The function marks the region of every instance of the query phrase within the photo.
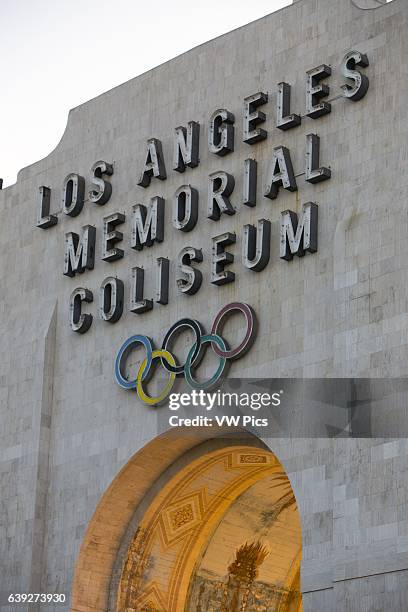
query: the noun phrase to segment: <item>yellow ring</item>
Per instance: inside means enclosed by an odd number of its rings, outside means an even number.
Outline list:
[[[147,358],[145,358],[141,364],[137,376],[137,390],[140,400],[145,404],[152,406],[157,406],[167,398],[174,384],[176,378],[176,374],[170,372],[168,383],[160,395],[156,397],[151,397],[146,394],[143,388],[142,378],[147,362]],[[166,350],[158,349],[152,351],[152,360],[159,358],[165,358],[168,363],[172,366],[176,366],[175,360],[172,354]]]

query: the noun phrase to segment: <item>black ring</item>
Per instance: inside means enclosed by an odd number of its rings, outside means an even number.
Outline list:
[[[183,318],[170,327],[162,343],[162,350],[168,350],[167,346],[172,335],[179,328],[188,327],[194,332],[196,337],[194,354],[191,360],[192,364],[196,363],[202,353],[201,338],[204,332],[203,328],[199,322],[195,320],[187,318]],[[173,366],[162,358],[160,358],[163,366],[167,371],[179,375],[184,373],[185,364],[181,365]]]

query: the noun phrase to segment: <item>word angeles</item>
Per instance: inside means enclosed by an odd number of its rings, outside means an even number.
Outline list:
[[[213,321],[210,334],[206,334],[201,324],[196,320],[185,318],[178,321],[169,329],[164,338],[161,349],[154,349],[152,340],[145,335],[136,335],[129,338],[122,345],[117,355],[115,363],[115,375],[117,383],[126,390],[135,389],[140,400],[145,404],[151,406],[157,406],[164,402],[171,392],[177,376],[184,376],[187,383],[193,389],[205,390],[214,386],[223,376],[228,361],[236,360],[243,356],[251,347],[255,339],[256,333],[256,317],[251,307],[246,304],[235,302],[222,308]],[[234,348],[230,348],[219,333],[228,319],[235,312],[241,312],[246,318],[246,329],[244,337],[240,344]],[[192,331],[195,337],[195,341],[188,353],[185,363],[180,366],[169,349],[176,336],[187,329]],[[215,353],[219,358],[219,365],[212,377],[205,381],[198,381],[193,374],[203,359],[205,348],[210,343]],[[153,373],[153,363],[155,359],[159,361],[168,374],[168,380],[163,390],[155,397],[149,396],[145,388]],[[126,363],[130,354],[138,345],[142,345],[146,351],[146,356],[142,362],[134,379],[128,380],[125,374]]]
[[[349,51],[342,60],[340,69],[344,82],[341,88],[342,94],[329,101],[332,67],[324,64],[305,71],[305,109],[301,115],[291,111],[291,85],[284,81],[276,85],[276,127],[281,134],[298,127],[304,121],[315,121],[332,112],[332,102],[340,98],[355,102],[363,99],[369,88],[369,80],[364,72],[369,65],[368,56],[358,51]],[[132,205],[128,235],[130,248],[139,252],[163,242],[166,228],[165,199],[162,194],[169,168],[161,139],[153,137],[143,144],[138,187],[142,190],[161,184],[160,195],[150,194],[148,203],[137,203]],[[331,179],[332,169],[320,164],[320,137],[314,130],[306,134],[304,148],[304,167],[294,170],[291,151],[283,144],[271,147],[262,196],[275,201],[282,190],[298,191],[297,177],[303,175],[306,183],[315,184]],[[252,208],[257,206],[258,188],[258,163],[253,157],[242,158],[243,194],[237,197],[234,191],[236,180],[232,174],[221,169],[208,175],[205,212],[207,223],[216,223],[222,218],[235,215],[238,210],[237,204]],[[280,258],[287,261],[318,251],[318,208],[315,202],[306,202],[295,211],[287,210],[280,212]],[[62,184],[62,213],[69,217],[77,217],[83,209],[87,192],[87,200],[98,207],[105,206],[111,198],[114,164],[102,160],[94,163],[90,170],[90,185],[87,191],[84,177],[76,173],[67,175]],[[169,301],[170,259],[159,255],[153,263],[152,277],[155,290],[145,297],[145,270],[141,264],[131,268],[129,310],[136,314],[146,313],[156,305],[167,305]],[[95,267],[97,227],[88,224],[81,227],[81,231],[70,231],[65,234],[64,275],[71,277]],[[262,272],[270,261],[271,221],[261,217],[256,223],[243,225],[241,239],[241,260],[243,267],[252,272]],[[199,189],[185,180],[183,184],[172,194],[172,214],[167,216],[169,229],[181,238],[193,230],[199,220]],[[194,170],[200,163],[200,122],[191,121],[174,129],[172,140],[173,155],[172,170],[178,173],[189,171],[192,179]],[[218,287],[235,281],[236,273],[230,267],[235,260],[234,246],[238,241],[235,231],[220,231],[211,237],[210,283]],[[181,243],[177,257],[175,285],[180,295],[192,296],[199,291],[203,282],[202,265],[204,257],[201,246]],[[222,158],[234,152],[237,131],[235,115],[227,108],[219,108],[210,115],[207,128],[207,146],[209,154]],[[242,112],[242,141],[252,147],[268,138],[268,132],[262,127],[267,115],[260,109],[269,103],[270,94],[260,91],[244,98]],[[125,251],[119,245],[125,236],[118,228],[126,222],[126,213],[120,210],[103,217],[101,236],[101,260],[109,264],[124,257]],[[99,316],[103,320],[113,324],[122,317],[124,305],[124,282],[115,275],[108,275],[99,288]],[[78,286],[70,296],[70,324],[73,331],[83,333],[89,331],[94,315],[81,312],[94,298],[92,289]],[[51,214],[52,193],[50,187],[42,185],[39,189],[37,226],[46,230],[59,222],[57,214]]]

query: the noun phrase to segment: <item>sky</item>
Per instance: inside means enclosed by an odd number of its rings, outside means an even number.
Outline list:
[[[0,177],[4,179],[3,187],[14,183],[20,169],[48,155],[58,143],[64,131],[70,109],[210,39],[291,4],[293,0],[258,0],[252,3],[247,0],[206,0],[202,2],[191,0],[154,0],[147,2],[131,0],[0,0],[0,66],[1,84],[0,107]]]

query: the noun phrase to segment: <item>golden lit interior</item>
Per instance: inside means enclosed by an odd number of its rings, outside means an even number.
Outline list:
[[[267,612],[280,611],[297,612],[302,609],[300,588],[301,538],[300,518],[291,485],[281,465],[272,453],[258,448],[241,446],[228,448],[207,454],[192,462],[160,490],[141,521],[127,553],[118,590],[117,611],[164,612]]]

